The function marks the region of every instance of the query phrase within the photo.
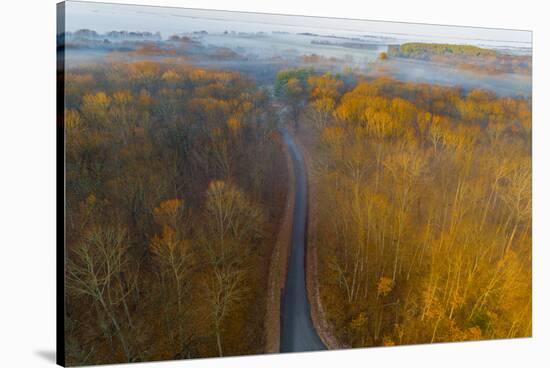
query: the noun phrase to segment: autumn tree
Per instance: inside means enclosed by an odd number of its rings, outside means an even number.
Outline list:
[[[70,364],[117,363],[129,361],[188,358],[217,354],[246,354],[262,349],[264,308],[257,308],[258,302],[267,296],[263,281],[267,276],[266,265],[274,244],[276,226],[266,226],[267,219],[277,224],[282,213],[286,188],[286,162],[277,131],[277,116],[266,91],[257,87],[253,80],[237,72],[204,69],[166,59],[142,62],[122,61],[112,54],[107,63],[77,66],[67,74],[67,94],[65,115],[66,149],[66,168],[68,288],[67,299],[67,360]],[[148,53],[163,52],[149,47]],[[221,180],[223,185],[208,186]]]
[[[295,129],[298,129],[298,123],[300,115],[305,105],[309,93],[308,90],[308,77],[312,74],[312,70],[308,69],[291,69],[278,72],[274,89],[275,95],[283,100],[289,111],[290,118],[294,125]]]
[[[221,181],[214,181],[209,184],[206,202],[206,211],[208,218],[208,224],[205,242],[211,265],[212,271],[207,282],[208,297],[211,307],[211,315],[219,356],[223,356],[222,327],[225,320],[246,289],[244,281],[247,270],[243,268],[244,262],[251,252],[251,242],[262,234],[263,216],[261,209],[249,201],[244,194],[231,184]]]
[[[88,230],[82,242],[75,248],[67,263],[67,289],[72,294],[89,298],[96,308],[99,318],[104,321],[102,325],[104,336],[108,337],[112,327],[119,341],[126,361],[130,362],[139,354],[132,345],[130,336],[132,332],[133,322],[129,309],[129,300],[137,284],[137,273],[131,271],[132,265],[127,253],[128,247],[126,230],[119,227],[95,227]]]
[[[185,348],[188,332],[184,331],[186,318],[184,305],[188,305],[188,296],[190,277],[193,265],[193,256],[191,242],[188,238],[188,219],[182,200],[174,199],[162,202],[153,212],[155,221],[162,231],[151,240],[150,249],[158,265],[161,279],[166,295],[170,295],[169,291],[175,286],[176,312],[170,323],[170,327],[174,322],[177,326],[177,339],[180,352]]]
[[[321,302],[339,340],[352,346],[389,345],[470,340],[529,335],[531,330],[530,313],[531,205],[530,140],[526,138],[529,125],[529,101],[522,98],[499,97],[482,89],[467,92],[447,87],[400,82],[382,78],[359,82],[336,102],[332,117],[324,120],[311,113],[306,116],[315,128],[300,133],[311,158],[308,165],[312,190],[320,200],[311,202],[311,226],[308,239],[318,251]]]

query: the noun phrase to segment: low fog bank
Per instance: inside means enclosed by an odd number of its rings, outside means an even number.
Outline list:
[[[65,68],[70,69],[93,63],[122,61],[126,62],[146,60],[180,62],[211,69],[224,69],[238,71],[253,78],[260,84],[273,84],[279,70],[298,67],[311,67],[320,72],[342,73],[352,71],[356,74],[371,77],[388,77],[403,81],[437,84],[447,86],[458,86],[467,90],[478,88],[490,90],[502,96],[531,96],[532,81],[530,75],[509,73],[493,74],[466,70],[445,64],[413,59],[393,58],[386,60],[378,60],[380,53],[389,50],[391,40],[383,37],[357,38],[326,36],[315,34],[264,33],[226,32],[211,35],[207,32],[195,32],[172,37],[167,40],[159,40],[158,34],[143,34],[133,35],[133,39],[129,40],[126,33],[110,34],[111,38],[107,41],[103,40],[95,34],[87,40],[81,31],[78,42],[74,43],[74,36],[69,38],[67,44],[59,49],[62,56],[65,49],[66,62]],[[153,47],[153,52],[139,52],[143,49]],[[143,36],[146,40],[135,40]],[[119,42],[113,41],[116,35]]]
[[[391,77],[401,81],[425,83],[429,83],[447,86],[459,86],[467,90],[480,88],[490,90],[501,96],[524,96],[529,97],[532,93],[532,77],[524,74],[500,73],[502,74],[486,74],[479,72],[473,72],[432,62],[409,59],[393,59],[375,63],[366,74],[373,77],[382,76]]]

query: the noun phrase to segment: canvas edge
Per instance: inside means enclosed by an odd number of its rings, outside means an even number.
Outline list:
[[[65,51],[64,44],[65,22],[65,2],[56,3],[56,22],[57,26],[56,35],[56,59],[57,63],[56,78],[56,364],[63,366],[66,364],[65,359],[65,137],[64,130],[65,64]]]

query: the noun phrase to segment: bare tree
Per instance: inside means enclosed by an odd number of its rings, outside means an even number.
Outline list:
[[[185,311],[183,304],[188,295],[189,284],[191,280],[190,275],[193,265],[193,256],[191,248],[191,241],[185,238],[187,234],[188,220],[183,207],[183,202],[177,199],[173,199],[162,202],[153,212],[155,220],[162,229],[160,234],[154,237],[150,244],[150,249],[158,266],[164,290],[168,291],[168,287],[175,286],[176,294],[176,314],[173,319],[177,326],[178,353],[183,352],[186,339],[184,328],[185,321],[184,317]],[[169,298],[171,293],[166,292],[166,297]]]
[[[211,307],[211,314],[219,356],[223,356],[222,337],[222,323],[245,291],[245,270],[244,261],[248,255],[250,250],[249,246],[252,239],[261,235],[263,224],[263,214],[260,208],[252,203],[234,186],[222,181],[212,181],[207,192],[206,211],[208,218],[208,225],[206,229],[205,240],[206,248],[209,254],[212,271],[207,282],[208,297]]]
[[[137,274],[129,272],[129,260],[127,254],[128,247],[126,230],[119,227],[102,227],[98,226],[89,230],[81,243],[77,245],[68,258],[67,263],[67,273],[66,278],[68,291],[76,295],[85,295],[91,298],[94,305],[107,316],[108,321],[113,327],[123,349],[127,361],[132,361],[133,353],[126,334],[132,329],[132,320],[128,305],[129,295],[134,291],[137,284]]]
[[[222,331],[222,324],[224,320],[241,298],[246,290],[244,287],[245,272],[232,266],[221,265],[214,268],[207,285],[208,297],[211,307],[211,311],[210,315],[212,319],[218,352],[219,356],[223,356]]]

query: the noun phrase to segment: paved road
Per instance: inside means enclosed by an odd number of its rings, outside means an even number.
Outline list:
[[[306,231],[307,201],[307,181],[303,159],[294,141],[286,129],[282,130],[284,142],[288,146],[292,159],[296,184],[291,251],[287,279],[282,304],[282,327],[280,352],[293,352],[327,350],[317,333],[311,320],[310,305],[308,301],[305,282],[305,253]]]

